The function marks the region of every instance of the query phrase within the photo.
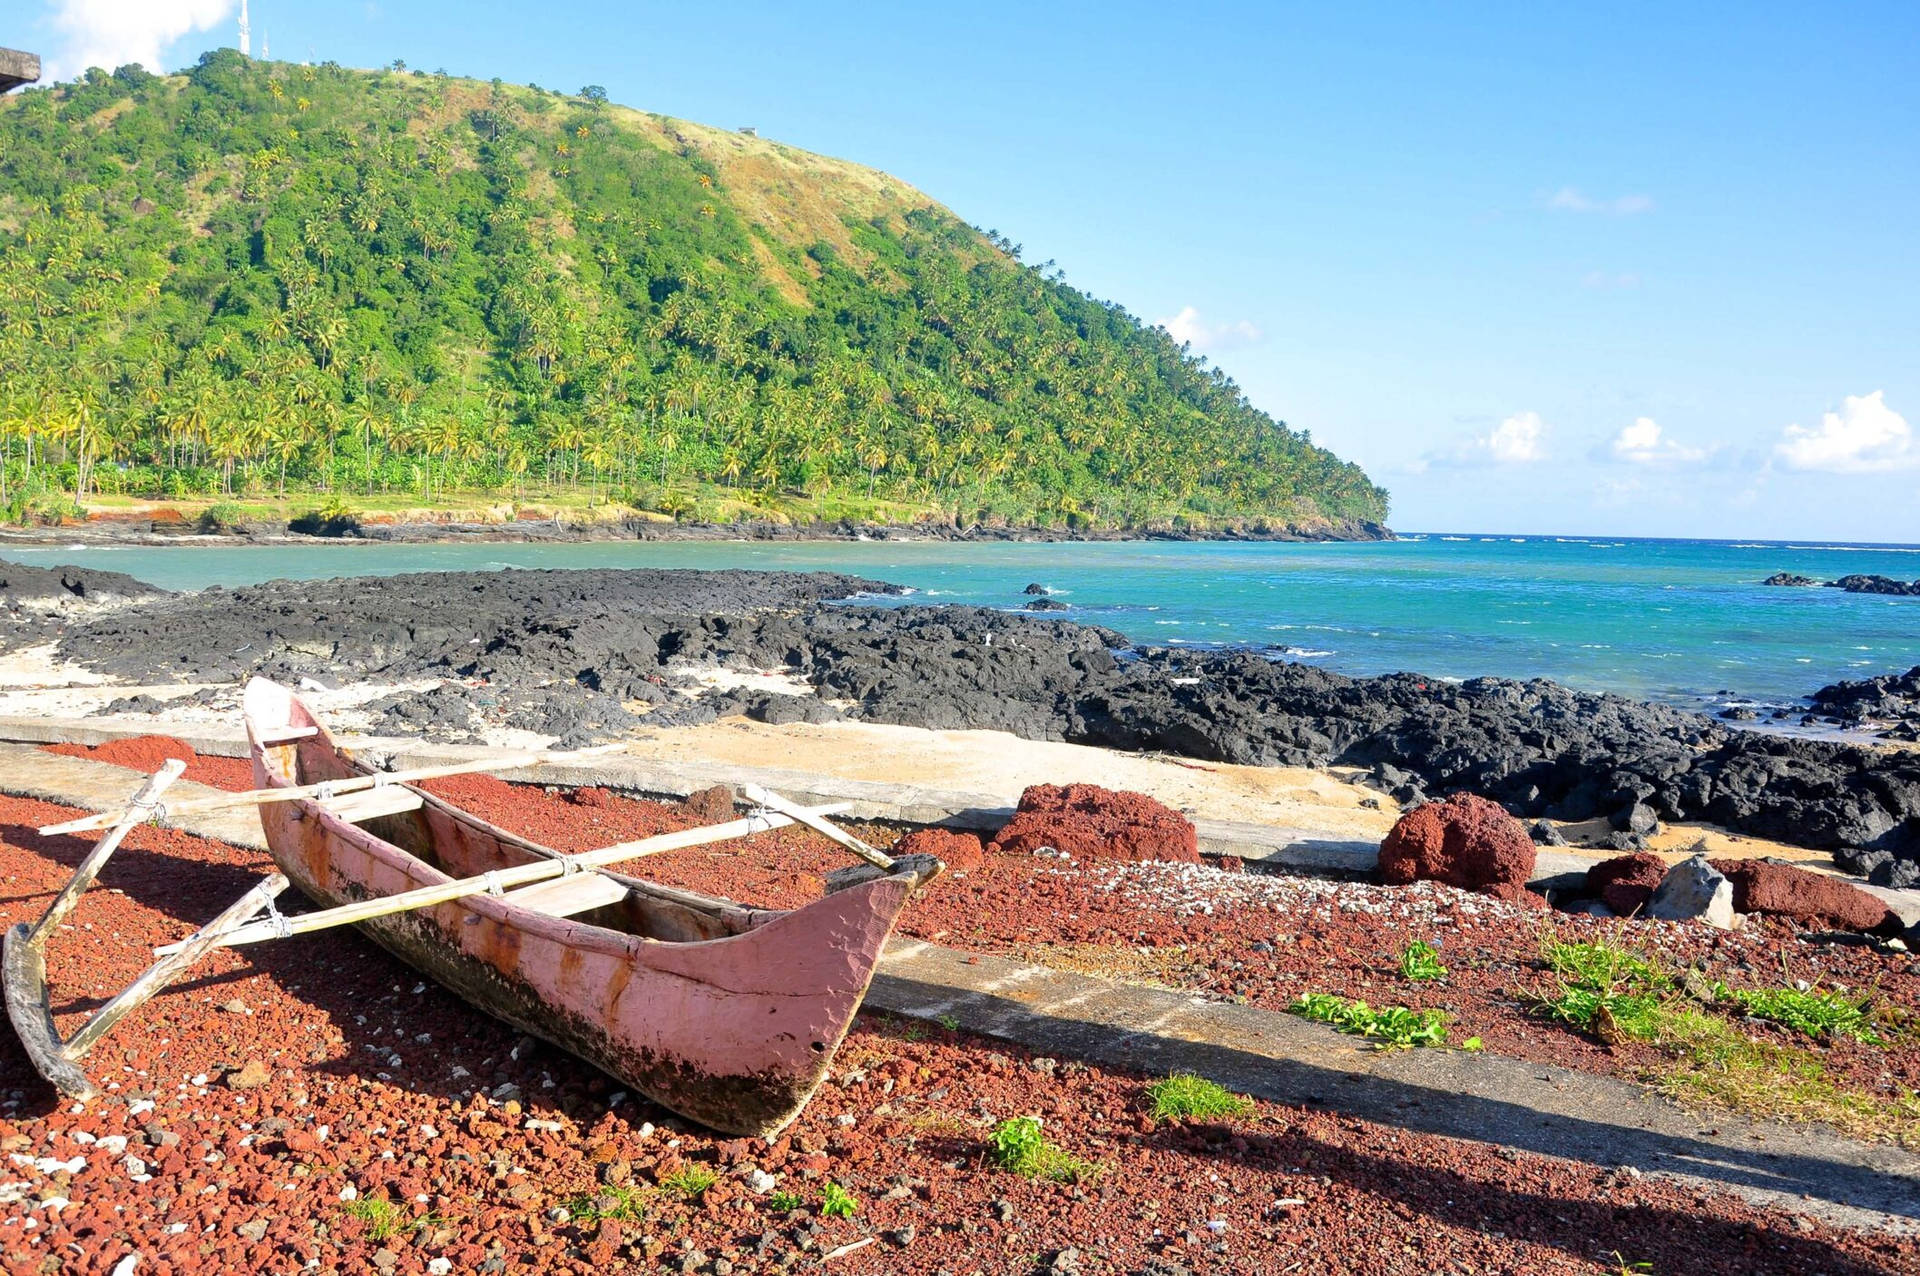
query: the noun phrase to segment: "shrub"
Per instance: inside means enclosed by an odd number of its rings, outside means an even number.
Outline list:
[[[215,534],[236,529],[244,519],[245,511],[241,505],[231,502],[221,502],[208,507],[201,512],[197,521],[198,530],[207,534]]]

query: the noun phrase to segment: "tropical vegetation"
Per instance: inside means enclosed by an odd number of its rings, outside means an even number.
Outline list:
[[[372,72],[251,60],[224,49],[173,77],[126,67],[0,100],[0,504],[13,513],[112,495],[233,500],[292,492],[443,503],[463,491],[529,501],[561,490],[677,515],[766,510],[782,499],[835,497],[841,510],[905,508],[960,520],[1139,526],[1182,521],[1384,519],[1387,496],[1359,470],[1253,406],[1225,372],[1122,309],[1069,286],[1053,264],[1022,265],[1019,248],[884,174],[758,138],[616,107],[593,85],[577,95],[391,68]]]

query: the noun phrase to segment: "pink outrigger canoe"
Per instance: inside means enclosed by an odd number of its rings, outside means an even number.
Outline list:
[[[796,1116],[819,1085],[869,985],[884,943],[914,889],[940,867],[916,856],[888,874],[868,877],[794,911],[760,910],[603,870],[561,876],[500,895],[479,894],[357,923],[370,939],[488,1013],[586,1060],[677,1113],[729,1134],[771,1137]],[[556,857],[556,852],[509,833],[418,789],[419,808],[350,823],[309,798],[266,804],[259,808],[271,855],[285,876],[318,905],[332,907]],[[339,747],[299,697],[271,680],[254,679],[246,689],[244,707],[257,788],[283,787],[359,777],[372,770]]]

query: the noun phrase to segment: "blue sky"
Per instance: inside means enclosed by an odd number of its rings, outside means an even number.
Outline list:
[[[1920,541],[1920,61],[1920,5],[1373,5],[802,5],[386,0],[302,5],[250,0],[256,53],[367,66],[390,62],[570,90],[595,82],[626,104],[764,135],[887,170],[1067,270],[1070,281],[1192,338],[1263,407],[1363,465],[1395,495],[1394,525],[1409,529]],[[61,75],[97,59],[189,64],[204,48],[233,43],[237,0],[27,0],[40,16],[0,26],[0,43],[41,49]]]

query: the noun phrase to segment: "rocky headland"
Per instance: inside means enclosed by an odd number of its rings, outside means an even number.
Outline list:
[[[263,585],[150,598],[73,616],[56,634],[60,658],[130,681],[230,682],[257,672],[288,679],[440,681],[376,705],[388,730],[460,737],[482,725],[520,726],[575,745],[641,724],[670,725],[741,713],[769,722],[847,718],[940,729],[989,728],[1024,736],[1254,765],[1363,766],[1401,803],[1460,790],[1488,797],[1525,817],[1611,820],[1625,848],[1653,820],[1704,820],[1756,836],[1832,851],[1845,866],[1895,886],[1920,881],[1920,752],[1739,730],[1695,713],[1547,682],[1481,678],[1457,684],[1414,674],[1353,678],[1253,650],[1208,651],[1137,646],[1110,629],[989,608],[874,605],[901,590],[881,582],[821,573],[588,570],[443,573]],[[775,674],[784,689],[713,674]],[[46,641],[38,626],[8,641]]]

